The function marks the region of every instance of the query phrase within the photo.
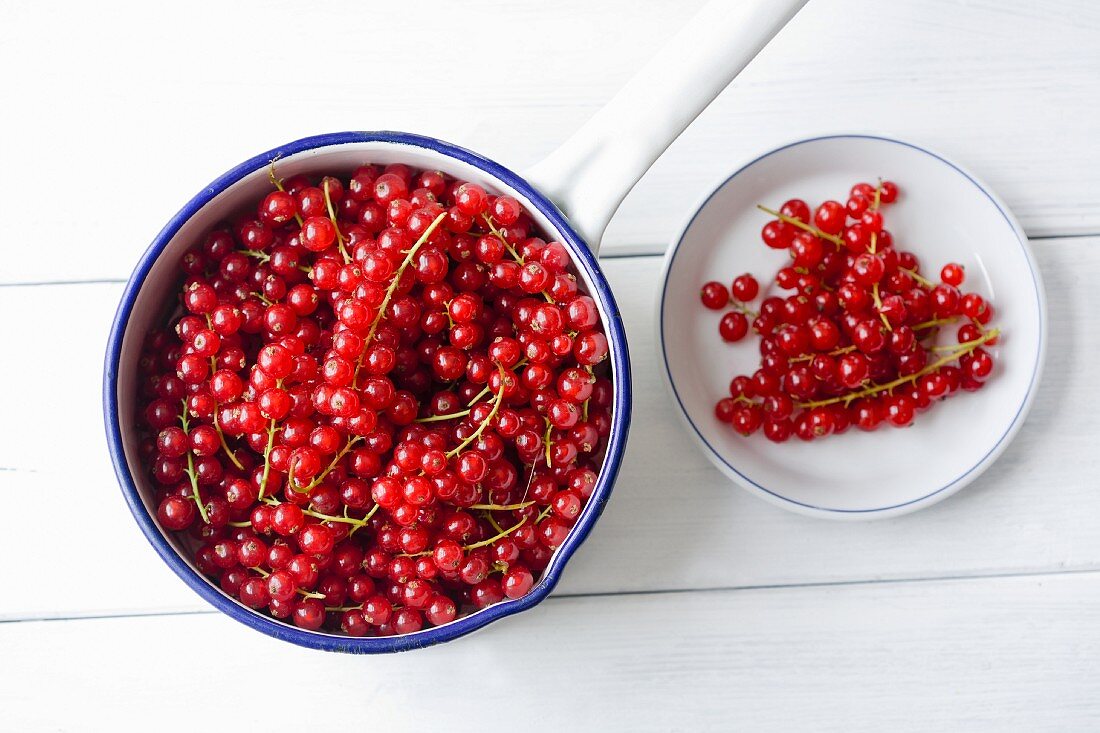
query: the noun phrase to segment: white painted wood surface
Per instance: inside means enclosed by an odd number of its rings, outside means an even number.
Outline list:
[[[340,656],[296,648],[246,630],[220,614],[8,624],[0,626],[0,646],[9,675],[0,689],[0,716],[12,731],[133,729],[167,731],[223,728],[244,720],[249,730],[298,731],[321,725],[396,732],[438,730],[472,733],[539,730],[785,731],[1088,731],[1100,725],[1100,577],[1086,575],[846,586],[556,599],[474,636],[420,652],[369,658]],[[65,704],[33,704],[49,698]]]
[[[0,265],[0,282],[122,277],[170,215],[217,175],[251,156],[304,135],[341,130],[398,129],[437,135],[522,170],[552,150],[612,95],[702,0],[506,3],[421,1],[411,23],[404,5],[333,0],[304,9],[294,0],[230,3],[202,0],[170,8],[127,0],[96,3],[6,3],[0,34],[1,159],[8,174],[0,177],[0,215],[22,225],[3,236],[12,243],[50,236],[56,256]],[[1032,235],[1100,233],[1100,150],[1093,142],[1100,101],[1100,5],[1090,0],[896,0],[813,0],[672,147],[630,195],[607,233],[606,252],[660,252],[694,202],[740,161],[795,138],[836,131],[877,131],[939,148],[985,178],[1003,196]],[[75,195],[79,181],[91,182],[99,195]]]
[[[405,4],[198,1],[174,8],[138,3],[20,3],[0,1],[0,285],[0,384],[0,621],[0,730],[95,730],[120,719],[192,728],[200,707],[217,719],[248,714],[269,730],[298,730],[315,715],[297,706],[282,720],[256,698],[226,693],[267,668],[295,676],[302,700],[338,699],[341,712],[389,729],[573,729],[591,720],[610,730],[1085,730],[1097,728],[1100,574],[1097,380],[1100,235],[1100,222],[1100,147],[1093,138],[1100,107],[1100,6],[1090,1],[815,0],[677,141],[628,198],[605,238],[605,267],[622,306],[634,358],[636,413],[623,471],[608,510],[547,604],[452,645],[393,658],[356,659],[292,649],[211,613],[156,559],[127,513],[105,453],[99,397],[103,347],[123,278],[164,221],[211,178],[249,155],[306,134],[345,129],[402,129],[443,136],[521,170],[548,153],[607,99],[701,0],[418,3],[413,22]],[[912,516],[864,525],[824,523],[773,509],[728,484],[681,432],[653,359],[652,294],[660,268],[658,254],[697,198],[741,161],[794,137],[848,130],[890,133],[940,149],[981,175],[1005,198],[1033,237],[1050,300],[1051,359],[1032,414],[1012,447],[985,476],[954,498]]]

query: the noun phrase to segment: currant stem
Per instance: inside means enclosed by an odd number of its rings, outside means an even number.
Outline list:
[[[488,510],[482,514],[491,525],[498,533],[505,531]]]
[[[500,532],[496,535],[476,543],[464,546],[463,549],[467,551],[490,545],[497,541],[506,537],[523,526],[527,521],[527,517],[523,517],[518,523],[507,529]]]
[[[551,436],[552,426],[549,420],[546,420],[546,428],[544,436],[546,465],[549,469],[551,465]]]
[[[209,517],[202,501],[195,469],[192,451],[188,448],[186,452],[187,460],[187,466],[186,470],[191,486],[193,499],[197,506],[201,517],[204,524],[209,524]],[[187,405],[186,400],[182,400],[183,408],[180,417],[183,431],[185,435],[189,435],[188,429],[189,425],[189,421],[187,415]]]
[[[393,277],[391,282],[387,288],[383,301],[364,341],[364,353],[371,342],[394,294],[402,276],[419,249],[427,240],[446,216],[445,212],[437,216],[417,241],[407,252],[405,258]],[[361,363],[361,357],[356,369],[356,376]]]
[[[309,491],[321,483],[324,479],[357,442],[361,440],[363,436],[353,436],[348,439],[344,447],[339,451],[326,468],[305,487],[299,488],[294,484],[290,484],[297,490],[304,493]]]
[[[930,347],[930,350],[935,351],[955,351],[970,346],[979,346],[991,339],[983,337],[953,345],[935,346]]]
[[[490,392],[490,388],[486,386],[466,404],[468,407],[472,407],[476,403],[483,397]],[[527,359],[525,357],[511,367],[512,370],[517,369],[527,364]]]
[[[929,320],[912,326],[912,331],[917,331],[925,329],[953,323],[957,321],[959,317],[957,316],[951,316],[951,317]]]
[[[213,425],[220,439],[222,449],[238,470],[244,470],[243,465],[229,447],[224,434],[219,423],[217,414],[218,410],[216,404],[213,419]]]
[[[757,208],[775,217],[780,220],[809,232],[821,238],[833,243],[839,248],[842,244],[842,240],[838,236],[828,234],[817,228],[803,222],[799,220],[758,204]]]
[[[261,251],[246,249],[241,250],[235,250],[239,253],[258,259],[264,264],[270,260],[270,255]]]
[[[335,230],[337,239],[338,248],[343,258],[345,264],[349,264],[351,259],[344,245],[344,238],[340,230],[332,203],[329,190],[329,182],[326,177],[323,183],[323,192],[326,206],[330,220]]]
[[[302,509],[303,514],[325,521],[344,523],[354,525],[358,527],[364,526],[373,516],[380,506],[376,504],[372,508],[362,519],[358,519],[346,516],[332,515],[326,514],[305,508]],[[278,506],[282,503],[269,497],[261,501],[270,506]]]
[[[465,417],[471,412],[472,408],[469,408],[465,410],[453,413],[441,415],[437,415],[423,418],[419,418],[414,421],[417,423],[429,423],[443,421]],[[480,394],[484,395],[484,391]]]
[[[582,421],[587,422],[589,414],[589,403],[591,398],[589,398],[584,400],[582,404]],[[588,373],[594,377],[594,372],[592,366],[586,366],[585,368]]]
[[[467,406],[472,408],[472,406],[478,402],[485,396],[491,392],[491,391],[487,384],[483,389],[472,398],[467,404]],[[467,414],[469,411],[467,409]]]
[[[375,504],[362,519],[361,523],[354,525],[349,532],[349,536],[353,534],[368,523],[368,522],[379,509],[379,505]]]
[[[849,353],[857,349],[856,345],[848,345],[850,346],[841,347],[828,352],[828,356],[837,356]],[[805,354],[793,358],[789,361],[793,362],[812,361],[815,355],[809,354]]]
[[[881,312],[882,304],[880,296],[878,283],[874,283],[872,290],[873,301],[878,315],[888,332],[893,330],[893,329],[886,316]]]
[[[888,391],[907,383],[912,382],[920,377],[933,372],[945,365],[972,351],[981,345],[997,337],[1000,333],[999,329],[992,329],[978,339],[960,345],[951,353],[926,366],[916,373],[902,377],[881,385],[875,385],[855,392],[824,400],[797,403],[797,408],[808,409],[841,403],[848,404],[856,399]]]
[[[282,184],[282,181],[276,177],[275,168],[277,158],[270,161],[269,176],[270,181],[278,191],[286,193],[286,191]],[[303,220],[300,214],[296,211],[294,216],[299,226],[302,226]]]
[[[270,472],[271,466],[270,456],[273,445],[276,428],[276,420],[271,418],[268,429],[268,437],[264,453],[264,466],[257,498],[263,500]],[[277,383],[281,386],[281,380]]]
[[[504,246],[517,263],[521,265],[525,264],[525,260],[506,240],[503,235],[494,225],[491,217],[487,214],[482,213],[482,218],[485,222],[491,234],[501,241]]]
[[[468,507],[470,509],[474,509],[490,511],[511,511],[523,509],[534,504],[534,501],[527,501],[518,503],[505,505],[485,504],[475,504]]]
[[[306,598],[322,599],[326,597],[325,594],[314,592],[309,592],[299,588],[295,588],[296,592]],[[258,566],[253,566],[248,569],[259,573],[264,578],[268,577],[272,574]]]
[[[893,330],[888,318],[881,312],[882,304],[879,289],[879,282],[874,282],[872,289],[872,293],[875,309],[888,332]],[[881,181],[880,186],[875,189],[874,200],[871,207],[871,211],[877,211],[880,205],[881,187]],[[870,254],[875,255],[877,251],[878,232],[872,232],[870,239]]]
[[[919,274],[919,273],[912,269],[906,268],[898,268],[903,272],[907,273],[911,277],[926,287],[935,287],[935,283]]]
[[[449,459],[457,455],[466,447],[471,443],[480,437],[488,425],[495,417],[502,402],[505,389],[504,373],[504,369],[498,365],[501,377],[501,384],[494,399],[494,403],[490,413],[474,432],[455,448],[446,454],[446,458]]]
[[[758,313],[750,309],[743,303],[735,299],[731,296],[727,304],[743,314],[754,319],[758,317]]]
[[[242,465],[228,445],[218,419],[219,404],[215,401],[215,407],[213,413],[213,425],[219,438],[222,450],[223,450],[238,470],[244,470]],[[210,356],[211,374],[217,371],[217,360],[215,356]],[[208,329],[212,327],[212,320],[210,314],[205,315]]]
[[[525,260],[506,240],[503,235],[494,225],[490,216],[483,213],[482,217],[489,229],[491,234],[497,238],[503,245],[516,262],[522,266],[525,264]],[[544,290],[541,294],[547,302],[553,303],[553,297]]]

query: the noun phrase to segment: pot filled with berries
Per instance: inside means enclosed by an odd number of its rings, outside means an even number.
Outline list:
[[[124,291],[107,348],[104,389],[107,435],[123,494],[155,550],[190,587],[224,613],[269,635],[306,646],[359,653],[399,651],[451,640],[546,598],[607,502],[623,455],[631,406],[628,347],[617,307],[594,252],[613,209],[662,150],[786,22],[803,2],[707,8],[592,122],[524,178],[476,153],[432,138],[394,132],[348,132],[305,138],[254,157],[215,180],[173,217],[139,262]],[[653,96],[668,98],[655,121],[642,122]],[[702,56],[671,69],[688,47]],[[688,78],[704,79],[687,98],[681,92]]]

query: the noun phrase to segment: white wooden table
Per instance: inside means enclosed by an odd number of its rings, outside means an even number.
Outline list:
[[[0,730],[217,729],[247,718],[245,729],[512,730],[1085,730],[1100,727],[1100,422],[1096,386],[1100,377],[1100,143],[1100,7],[1090,0],[814,0],[656,164],[622,206],[604,241],[605,266],[622,306],[634,357],[636,408],[624,469],[607,512],[547,603],[454,644],[386,658],[353,658],[295,648],[248,630],[205,606],[154,556],[124,507],[107,455],[100,413],[101,360],[110,319],[131,265],[169,215],[215,175],[252,154],[306,134],[343,129],[405,129],[447,138],[519,168],[536,161],[603,104],[700,0],[418,3],[325,2],[33,3],[0,0],[0,385]],[[1033,413],[1010,449],[987,474],[957,496],[915,515],[874,523],[830,523],[788,514],[731,487],[684,436],[656,370],[651,299],[663,249],[690,205],[717,179],[754,154],[795,137],[843,130],[884,132],[935,147],[975,170],[1008,201],[1032,238],[1050,299],[1050,360]]]

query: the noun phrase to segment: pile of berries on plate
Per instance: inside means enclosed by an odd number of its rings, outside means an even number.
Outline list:
[[[186,534],[196,567],[242,604],[308,629],[340,630],[351,636],[407,634],[529,592],[593,494],[613,409],[607,344],[595,301],[581,291],[566,247],[538,237],[532,220],[515,198],[404,165],[363,165],[349,177],[277,179],[272,165],[272,191],[251,210],[209,233],[182,256],[178,314],[146,340],[140,364],[141,447],[156,493],[157,517],[165,529]]]
[[[752,330],[760,336],[760,364],[755,373],[733,376],[727,395],[715,404],[715,417],[745,436],[761,431],[771,441],[784,442],[793,435],[807,441],[843,433],[853,426],[869,432],[884,424],[908,427],[918,415],[959,390],[978,391],[993,371],[993,360],[986,347],[997,343],[999,330],[989,327],[994,308],[981,295],[959,291],[966,277],[962,266],[953,262],[942,267],[939,284],[923,276],[916,254],[895,249],[892,234],[884,227],[882,206],[896,201],[899,188],[887,180],[878,185],[855,184],[846,203],[828,200],[813,210],[801,199],[788,200],[779,211],[758,207],[773,217],[760,233],[766,246],[789,252],[791,261],[775,275],[775,289],[789,294],[765,297],[756,312],[748,305],[761,293],[760,283],[749,273],[735,278],[731,288],[717,281],[704,284],[700,297],[707,308],[726,311],[719,323],[719,334],[727,343],[740,341]],[[938,333],[950,329],[954,337],[949,344],[937,344]]]

